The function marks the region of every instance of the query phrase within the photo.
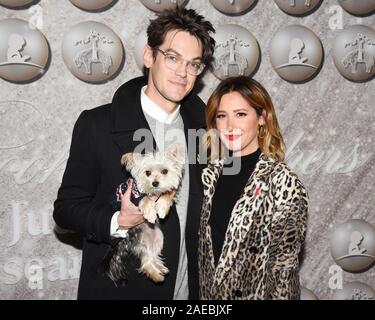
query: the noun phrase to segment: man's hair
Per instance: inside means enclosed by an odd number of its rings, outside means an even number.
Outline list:
[[[213,54],[215,46],[215,40],[210,36],[210,32],[214,33],[215,31],[211,23],[202,16],[198,14],[192,9],[188,9],[180,7],[176,7],[175,9],[165,10],[155,19],[150,21],[150,23],[147,29],[148,44],[154,51],[154,55],[156,55],[155,51],[162,45],[168,32],[174,30],[185,31],[194,36],[202,43],[202,61],[206,66],[210,67],[213,59]]]

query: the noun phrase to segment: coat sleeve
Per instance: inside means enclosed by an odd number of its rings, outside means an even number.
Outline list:
[[[287,173],[279,174],[274,178],[272,183],[273,193],[273,214],[271,226],[272,234],[271,243],[269,253],[268,270],[267,274],[266,297],[273,300],[300,300],[299,265],[299,257],[305,240],[308,208],[308,194],[296,175],[288,171]]]
[[[100,170],[94,146],[94,140],[93,120],[88,111],[83,111],[74,126],[69,156],[63,177],[54,206],[53,216],[56,223],[59,227],[76,232],[84,236],[88,240],[100,243],[105,242],[111,244],[115,242],[110,236],[110,222],[113,215],[113,211],[109,204],[98,203],[95,199],[98,186],[100,182]]]

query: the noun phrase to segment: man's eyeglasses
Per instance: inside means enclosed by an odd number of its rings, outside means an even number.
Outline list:
[[[171,52],[166,52],[158,48],[156,50],[163,54],[164,56],[165,65],[170,69],[175,71],[185,60],[180,56]],[[190,75],[197,76],[201,74],[205,67],[205,64],[199,61],[187,61],[186,68],[186,70]]]

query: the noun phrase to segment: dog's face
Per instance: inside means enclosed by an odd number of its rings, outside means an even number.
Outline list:
[[[138,188],[141,193],[152,194],[160,194],[174,190],[178,188],[181,181],[185,158],[181,145],[175,144],[166,149],[164,152],[150,153],[143,155],[139,153],[127,153],[122,157],[121,162],[131,174],[135,180]]]

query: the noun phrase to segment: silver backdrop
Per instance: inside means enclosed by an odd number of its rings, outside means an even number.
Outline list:
[[[44,75],[36,81],[24,84],[16,84],[0,79],[0,239],[2,246],[0,253],[0,299],[75,299],[81,260],[80,244],[78,237],[55,228],[52,216],[52,207],[66,163],[73,125],[81,111],[110,102],[115,90],[124,82],[141,74],[133,55],[136,37],[143,29],[148,19],[156,15],[137,0],[120,0],[107,10],[95,14],[81,10],[68,1],[41,1],[29,9],[13,10],[0,6],[0,19],[15,18],[36,23],[50,44],[51,60]],[[334,42],[343,27],[360,24],[375,28],[375,16],[356,17],[341,9],[336,0],[325,0],[318,10],[302,18],[289,15],[280,10],[274,1],[259,1],[251,11],[239,16],[228,16],[215,9],[209,1],[189,0],[186,6],[196,9],[217,27],[224,24],[237,24],[248,29],[258,41],[262,56],[260,65],[254,77],[268,89],[273,99],[287,146],[287,162],[298,174],[309,192],[310,206],[306,244],[300,272],[301,285],[310,290],[320,299],[332,299],[339,296],[335,289],[339,283],[360,282],[375,289],[375,266],[356,274],[340,270],[330,254],[330,239],[336,226],[350,219],[363,219],[375,226],[375,200],[373,189],[375,177],[374,153],[375,149],[375,80],[361,83],[349,81],[337,71],[332,58]],[[79,80],[68,70],[63,61],[61,47],[64,35],[75,25],[86,20],[98,21],[112,29],[122,41],[126,54],[125,63],[120,73],[113,80],[100,84],[92,84]],[[318,36],[324,48],[324,60],[322,68],[313,79],[302,84],[293,84],[282,79],[273,69],[270,60],[270,44],[276,32],[294,23],[306,26]],[[200,95],[205,102],[219,80],[209,71],[203,78],[204,86]]]

